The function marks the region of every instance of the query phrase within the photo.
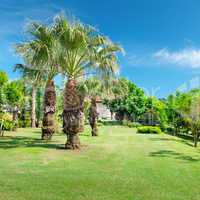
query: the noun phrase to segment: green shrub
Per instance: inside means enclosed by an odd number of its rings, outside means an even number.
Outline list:
[[[107,120],[104,120],[101,118],[99,118],[98,121],[99,123],[103,123]]]
[[[99,127],[104,125],[104,123],[98,121],[98,125]]]
[[[22,119],[18,120],[18,127],[20,128],[24,128],[32,126],[31,125],[31,123],[29,119],[21,120]]]
[[[148,134],[152,133],[159,134],[163,132],[161,130],[160,127],[152,126],[140,126],[142,127],[138,127],[137,132],[140,133],[147,133]]]
[[[175,131],[174,128],[174,127],[169,126],[166,128],[166,132],[170,134],[171,134]]]
[[[14,128],[16,127],[16,124],[12,121],[5,120],[3,123],[3,129],[7,131],[11,131],[15,129]]]
[[[109,126],[118,125],[122,125],[122,122],[121,121],[113,120],[103,120],[99,121],[98,119],[98,122],[100,122],[104,125],[111,125]]]
[[[123,120],[122,123],[123,126],[126,126],[130,128],[136,128],[141,126],[141,124],[137,122],[132,122],[128,120]]]
[[[9,131],[14,130],[14,129],[16,126],[17,125],[13,122],[12,117],[13,116],[9,114],[9,113],[1,113],[0,116],[0,123],[3,128],[3,130]]]
[[[142,126],[140,123],[136,122],[132,122],[128,124],[128,127],[133,128],[137,128]]]
[[[127,125],[131,122],[125,119],[123,120],[122,121],[122,125],[125,126],[129,126]]]

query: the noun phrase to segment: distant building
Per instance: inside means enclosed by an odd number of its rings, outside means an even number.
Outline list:
[[[101,99],[99,98],[97,98],[97,111],[99,115],[99,117],[98,115],[99,119],[109,119],[110,121],[111,117],[111,113],[110,110],[106,107],[107,106],[103,104]]]

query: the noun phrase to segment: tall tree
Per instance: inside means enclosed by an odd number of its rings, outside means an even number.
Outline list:
[[[3,106],[5,103],[5,99],[4,90],[6,86],[6,85],[8,82],[8,77],[6,73],[2,71],[0,71],[0,112],[2,112]]]
[[[28,59],[32,67],[37,70],[41,71],[46,77],[46,82],[44,95],[43,106],[43,116],[42,135],[42,139],[49,140],[52,136],[55,131],[54,115],[55,111],[56,98],[56,94],[54,81],[54,77],[58,74],[59,68],[57,60],[60,56],[58,54],[59,50],[57,47],[57,42],[55,29],[50,26],[47,26],[39,23],[33,22],[28,28],[28,34],[31,35],[31,39],[21,44],[17,44],[16,47],[17,52],[22,55],[25,60]]]
[[[8,105],[10,106],[13,114],[13,121],[15,124],[15,128],[17,128],[17,123],[18,115],[20,108],[20,106],[23,102],[24,95],[23,90],[23,86],[21,81],[19,80],[17,81],[13,81],[7,84],[5,91],[5,93]]]
[[[16,70],[21,72],[26,84],[31,86],[31,127],[34,128],[36,127],[36,94],[38,87],[39,87],[44,83],[45,77],[44,72],[43,72],[32,67],[27,65],[26,65],[19,64],[15,65],[14,71],[16,71]]]
[[[116,113],[116,119],[120,120],[127,119],[125,120],[137,121],[145,111],[145,106],[146,96],[144,95],[144,91],[136,86],[135,84],[128,80],[124,79],[119,82],[120,85],[121,83],[121,87],[125,89],[125,92],[123,93],[119,96],[116,95],[115,98],[111,99],[112,100],[105,101],[105,103],[110,109],[111,110]],[[119,90],[118,83],[115,92],[113,91],[115,94]]]
[[[198,96],[194,96],[192,99],[189,112],[189,119],[190,123],[193,136],[194,142],[194,147],[198,147],[197,146],[199,140],[200,134],[200,95],[196,95]]]
[[[64,75],[67,76],[67,80],[64,91],[64,105],[63,118],[64,122],[63,125],[64,131],[67,135],[67,139],[66,148],[73,149],[81,148],[80,147],[79,133],[82,129],[83,103],[83,98],[78,94],[77,87],[77,81],[80,77],[85,76],[90,73],[94,73],[98,72],[99,76],[109,77],[113,75],[117,67],[117,61],[115,53],[121,50],[121,48],[113,43],[109,40],[101,35],[93,28],[82,24],[78,22],[69,23],[64,16],[60,16],[55,19],[55,27],[59,36],[59,43],[61,47],[61,55],[59,61],[61,67]]]

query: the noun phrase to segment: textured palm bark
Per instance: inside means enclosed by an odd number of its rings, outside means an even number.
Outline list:
[[[46,140],[50,140],[55,131],[55,125],[54,116],[55,110],[56,98],[56,94],[54,82],[53,80],[49,80],[46,85],[45,90],[44,96],[43,109],[44,114],[43,116],[42,133],[42,139]]]
[[[4,120],[2,119],[0,119],[0,136],[2,136],[3,138],[4,134]]]
[[[98,136],[98,123],[97,125],[98,117],[97,106],[96,102],[96,98],[93,98],[91,101],[91,103],[89,115],[89,122],[92,129],[92,136]]]
[[[81,96],[77,94],[76,85],[76,80],[72,79],[70,79],[66,84],[64,94],[64,102],[63,121],[63,130],[64,132],[67,136],[67,141],[65,145],[66,150],[67,149],[78,149],[80,148],[80,144],[79,133],[83,131],[83,125],[84,127],[83,118],[83,100]]]
[[[35,107],[36,103],[36,89],[34,85],[32,88],[32,98],[31,113],[31,127],[34,128],[36,127],[36,105]]]
[[[14,107],[13,110],[12,114],[12,118],[14,125],[12,129],[12,131],[17,131],[18,125],[18,107]]]
[[[198,130],[199,129],[195,129],[193,132],[194,136],[194,147],[197,147],[198,146],[198,142],[199,140],[200,134]]]

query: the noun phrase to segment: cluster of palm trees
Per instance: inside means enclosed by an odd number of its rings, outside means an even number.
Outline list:
[[[69,149],[75,149],[80,148],[79,132],[83,131],[83,104],[85,95],[91,97],[92,106],[95,107],[95,99],[98,93],[88,93],[88,95],[80,92],[78,85],[80,81],[84,82],[95,76],[99,79],[102,85],[106,85],[109,79],[114,76],[118,69],[118,65],[116,53],[122,51],[121,47],[115,44],[110,39],[99,33],[95,28],[83,24],[78,21],[70,22],[64,15],[57,15],[54,19],[52,24],[47,25],[36,22],[32,22],[28,27],[28,40],[19,44],[16,44],[15,48],[17,53],[22,56],[24,63],[23,65],[19,64],[14,67],[23,73],[23,76],[32,81],[33,88],[32,95],[34,100],[35,90],[38,84],[45,83],[43,110],[42,139],[50,139],[55,131],[54,118],[56,100],[56,96],[54,79],[58,74],[62,74],[66,78],[66,82],[64,90],[64,101],[62,117],[63,117],[63,130],[67,137],[67,141],[65,147]],[[91,106],[90,121],[92,126],[97,123],[91,122],[96,120],[96,115]],[[34,106],[35,102],[33,100],[32,105],[32,128],[35,124]],[[93,126],[93,135],[97,134]],[[87,85],[90,84],[88,80]]]

